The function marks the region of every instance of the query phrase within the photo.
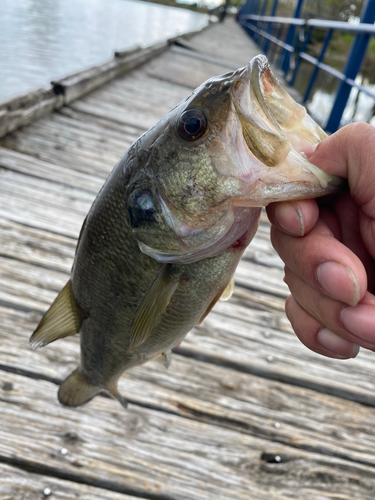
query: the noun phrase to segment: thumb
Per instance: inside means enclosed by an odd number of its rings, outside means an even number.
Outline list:
[[[349,187],[351,195],[357,203],[363,207],[368,214],[374,217],[375,213],[375,127],[365,123],[353,123],[344,127],[318,144],[315,150],[308,160],[318,166],[328,173],[337,175],[344,178],[348,179]]]

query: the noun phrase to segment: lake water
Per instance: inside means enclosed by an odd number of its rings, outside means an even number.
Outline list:
[[[317,78],[307,104],[308,110],[319,123],[324,128],[328,120],[335,98],[339,83],[338,79],[323,71],[320,71]],[[375,104],[374,99],[364,93],[352,88],[341,122],[341,126],[354,121],[365,121],[375,126]],[[305,93],[313,70],[313,66],[304,61],[301,64],[299,72],[294,86],[299,90],[302,95]],[[367,78],[358,73],[356,80],[356,84],[361,84],[372,92],[375,92],[375,84]]]
[[[72,73],[106,61],[112,58],[115,50],[123,50],[140,45],[149,45],[186,31],[201,29],[207,22],[208,16],[191,11],[134,0],[0,0],[0,101],[17,94],[21,94],[40,87],[48,87],[51,80],[60,78]]]

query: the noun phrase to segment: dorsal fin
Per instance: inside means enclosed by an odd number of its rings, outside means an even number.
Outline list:
[[[180,279],[171,273],[169,264],[164,264],[153,283],[143,299],[137,311],[133,321],[132,328],[130,346],[131,351],[145,342],[154,328],[160,315],[165,311],[174,293],[178,286]]]
[[[30,339],[30,346],[35,349],[46,345],[58,339],[73,335],[79,332],[82,323],[83,315],[73,295],[71,288],[71,281],[69,280],[54,301],[43,317]]]

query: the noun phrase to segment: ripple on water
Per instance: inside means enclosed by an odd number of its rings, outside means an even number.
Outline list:
[[[207,16],[186,10],[134,0],[16,0],[0,0],[0,100],[41,87],[48,87],[51,80],[60,78],[72,73],[106,61],[112,58],[115,50],[125,50],[138,45],[148,45],[165,39],[182,32],[199,29],[207,23]]]

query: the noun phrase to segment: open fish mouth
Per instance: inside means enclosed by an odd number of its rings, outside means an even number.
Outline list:
[[[265,56],[256,56],[246,67],[206,81],[159,123],[163,133],[149,141],[148,147],[152,150],[151,158],[162,158],[161,164],[170,162],[170,168],[162,179],[160,165],[138,180],[140,187],[132,190],[127,201],[131,227],[141,251],[161,263],[178,263],[187,264],[220,254],[238,242],[245,235],[250,235],[256,227],[261,208],[272,202],[317,197],[336,191],[342,186],[343,180],[328,174],[308,161],[303,149],[324,139],[327,135],[307,114],[305,108],[294,101],[284,89],[272,72]],[[170,152],[164,156],[163,148]]]
[[[243,175],[243,180],[248,180],[249,187],[235,201],[235,205],[246,206],[266,206],[269,202],[305,198],[312,198],[336,191],[343,183],[342,179],[327,173],[309,162],[303,151],[306,147],[316,144],[328,136],[307,113],[304,107],[295,102],[278,81],[270,68],[266,56],[258,55],[243,70],[239,79],[233,89],[233,103],[241,124],[243,136],[250,153],[259,163],[258,167],[251,162],[250,175]]]

